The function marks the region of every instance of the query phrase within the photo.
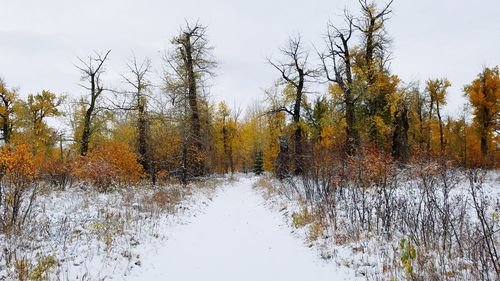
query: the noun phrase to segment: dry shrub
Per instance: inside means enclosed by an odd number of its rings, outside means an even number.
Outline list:
[[[325,229],[324,225],[318,222],[315,222],[311,225],[308,237],[311,242],[316,240],[324,235]]]
[[[159,190],[154,193],[151,198],[152,203],[159,207],[163,210],[167,210],[170,212],[174,212],[175,210],[175,206],[180,202],[182,197],[181,193],[179,189],[173,188],[174,189],[163,190]]]
[[[206,178],[202,179],[195,181],[192,182],[192,186],[194,186],[198,189],[203,189],[214,190],[218,187],[222,185],[224,181],[220,179],[214,178]]]
[[[0,177],[1,181],[0,192],[0,222],[4,230],[18,224],[18,226],[24,222],[26,218],[30,213],[31,207],[35,197],[35,180],[38,174],[37,166],[27,144],[20,144],[13,146],[4,146],[0,151]],[[29,190],[32,190],[27,207],[23,205]]]
[[[350,157],[348,163],[349,167],[348,172],[349,179],[357,181],[361,186],[358,187],[369,187],[373,185],[385,185],[388,179],[395,176],[397,169],[396,163],[390,155],[373,146],[366,146],[368,147],[363,147],[358,155],[354,157]]]
[[[41,178],[50,183],[54,186],[64,189],[68,185],[70,184],[72,178],[71,171],[71,162],[68,160],[62,159],[59,157],[45,157],[40,164],[40,172]]]
[[[254,187],[262,188],[265,192],[265,195],[266,199],[272,198],[271,197],[275,189],[272,182],[269,178],[263,177],[261,177],[255,182]]]
[[[138,158],[136,154],[126,146],[122,144],[114,142],[106,142],[97,147],[86,156],[78,160],[73,170],[73,175],[79,179],[88,182],[98,188],[99,191],[106,192],[113,185],[122,186],[126,184],[133,184],[138,182],[144,175],[143,168],[138,162]]]

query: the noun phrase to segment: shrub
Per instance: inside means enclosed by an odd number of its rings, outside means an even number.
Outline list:
[[[33,269],[29,277],[30,280],[48,280],[48,276],[50,271],[55,267],[57,266],[57,260],[55,256],[53,255],[47,255],[49,256],[44,256],[38,259],[36,265]]]
[[[182,197],[180,190],[178,189],[172,188],[174,189],[164,190],[159,190],[154,193],[151,198],[152,203],[160,208],[164,210],[167,210],[171,212],[175,211],[175,206],[178,204]]]
[[[403,239],[402,239],[399,246],[401,253],[401,263],[405,271],[407,277],[410,279],[413,277],[414,273],[414,268],[413,264],[416,258],[416,251],[414,247],[410,242],[409,240]]]
[[[48,182],[54,186],[63,189],[67,186],[71,184],[72,177],[71,174],[71,164],[69,160],[62,159],[58,157],[44,157],[43,161],[41,161],[40,170],[40,178]]]
[[[308,208],[304,207],[301,212],[296,212],[292,214],[292,217],[293,225],[297,228],[303,227],[309,224],[314,220],[313,215],[309,212]]]
[[[319,237],[323,236],[324,232],[324,227],[321,223],[317,222],[314,222],[311,226],[309,233],[309,237],[308,237],[311,242],[314,241],[316,241]]]
[[[126,146],[122,144],[114,142],[108,142],[102,144],[94,149],[86,156],[77,161],[72,174],[79,179],[87,182],[97,187],[99,191],[106,192],[113,185],[121,186],[125,184],[132,184],[138,182],[144,174],[142,166],[138,162],[138,156]]]
[[[0,192],[0,221],[4,229],[22,223],[30,212],[31,207],[35,197],[35,179],[38,175],[38,171],[33,156],[29,150],[28,145],[23,144],[12,146],[4,146],[0,151],[0,177],[1,181]],[[25,207],[23,207],[26,195],[31,187],[33,191],[29,199],[29,204]],[[22,216],[22,220],[18,221],[20,216]]]
[[[386,184],[388,179],[394,177],[396,172],[396,164],[390,155],[380,150],[373,146],[369,146],[367,147],[363,147],[358,155],[349,159],[349,173],[350,179],[356,181],[361,187],[368,188],[374,186],[382,186]]]

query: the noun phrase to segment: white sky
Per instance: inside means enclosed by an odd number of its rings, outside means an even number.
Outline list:
[[[247,106],[254,101],[262,99],[262,89],[269,87],[279,75],[265,61],[266,56],[279,57],[278,48],[284,44],[289,36],[301,33],[305,41],[319,46],[328,20],[339,22],[344,7],[350,7],[353,12],[357,13],[357,1],[335,0],[302,1],[290,0],[256,0],[250,1],[220,0],[216,1],[102,0],[71,1],[66,0],[2,0],[0,22],[0,75],[12,86],[18,86],[23,96],[46,89],[76,97],[84,93],[78,86],[79,74],[74,65],[77,61],[76,56],[85,57],[95,50],[101,51],[112,49],[105,79],[111,85],[119,87],[119,74],[125,71],[125,62],[133,52],[140,58],[147,56],[152,59],[159,74],[161,65],[160,52],[168,47],[169,39],[175,35],[185,20],[198,20],[209,27],[209,38],[215,48],[214,53],[220,64],[212,91],[214,100],[224,99],[231,105]],[[388,24],[388,29],[393,41],[393,52],[392,70],[405,81],[418,80],[422,83],[429,78],[447,77],[453,85],[449,92],[448,112],[455,114],[463,104],[462,88],[480,72],[483,66],[500,64],[500,0],[421,0],[417,1],[397,0],[393,4],[394,14]]]

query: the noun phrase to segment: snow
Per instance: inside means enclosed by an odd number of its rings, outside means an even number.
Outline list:
[[[367,280],[406,280],[405,271],[400,266],[399,242],[403,239],[409,239],[406,234],[395,228],[391,239],[371,232],[359,232],[356,237],[350,228],[344,226],[348,225],[343,210],[338,202],[338,229],[327,228],[323,234],[316,239],[310,239],[312,224],[296,227],[294,235],[304,241],[308,241],[310,247],[329,262],[354,272],[355,276]],[[295,188],[303,189],[300,179],[293,179],[293,188],[271,177],[262,177],[261,181],[257,182],[257,188],[266,200],[266,205],[271,209],[280,213],[288,225],[294,226],[293,215],[303,213],[304,202],[300,194],[294,193]],[[489,207],[487,211],[487,217],[493,217],[500,212],[500,171],[490,170],[485,173],[484,182],[481,188],[486,203]],[[449,200],[453,202],[459,199],[467,203],[467,210],[469,223],[477,223],[476,212],[473,208],[469,182],[465,174],[455,171],[451,171],[456,178],[452,184]],[[408,202],[421,199],[421,194],[418,190],[417,182],[406,179],[399,182],[395,193],[397,198],[407,198]],[[457,271],[458,279],[469,280],[473,279],[461,266],[465,264],[470,264],[475,261],[465,258],[456,258],[451,261],[446,261],[446,267]],[[422,255],[437,258],[437,252],[428,252]],[[442,194],[436,192],[437,200],[442,200]],[[491,224],[497,229],[499,219]],[[440,266],[441,261],[436,261],[435,265]]]
[[[300,200],[280,194],[279,183],[267,177],[250,177],[239,175],[233,180],[215,178],[194,183],[187,188],[171,185],[160,187],[163,191],[180,190],[182,199],[168,210],[161,209],[151,202],[152,195],[160,189],[143,188],[129,189],[105,194],[73,187],[64,191],[46,190],[38,199],[33,211],[36,215],[21,236],[8,238],[0,235],[0,246],[28,260],[33,264],[41,257],[52,255],[58,260],[58,266],[52,270],[47,280],[247,280],[346,280],[387,279],[391,276],[404,276],[404,272],[388,272],[386,266],[392,262],[399,262],[397,246],[402,236],[395,233],[395,239],[390,241],[366,232],[357,239],[348,239],[349,232],[341,231],[333,233],[329,230],[315,239],[310,238],[312,224],[300,227],[293,223],[292,214],[301,212],[303,207]],[[500,173],[493,171],[486,176],[483,191],[490,201],[490,210],[500,210]],[[6,260],[0,256],[0,280],[16,280],[14,265],[6,266]],[[470,197],[467,180],[462,176],[452,190],[455,196]],[[412,196],[414,187],[411,182],[403,182],[397,191],[400,196]],[[267,187],[259,185],[260,180],[273,184]]]
[[[256,178],[246,178],[240,177],[239,181],[220,190],[203,213],[193,217],[189,224],[180,226],[173,230],[170,237],[154,251],[142,254],[141,267],[133,269],[129,276],[124,276],[122,280],[253,280],[317,280],[351,280],[356,279],[352,271],[321,260],[314,250],[309,248],[298,238],[291,234],[291,228],[285,224],[281,214],[266,208],[264,199],[252,188]]]
[[[48,272],[47,280],[104,280],[113,279],[118,280],[142,264],[141,258],[168,238],[170,231],[179,225],[186,223],[208,205],[214,192],[214,186],[223,183],[217,179],[210,179],[201,187],[188,186],[188,188],[172,185],[163,186],[160,190],[180,189],[185,193],[180,202],[176,203],[173,211],[163,210],[151,202],[151,196],[160,188],[154,189],[147,187],[131,188],[103,194],[92,189],[70,188],[63,190],[45,190],[37,199],[33,209],[34,218],[25,225],[21,233],[10,238],[0,235],[0,247],[5,255],[0,255],[0,280],[18,280],[14,263],[7,264],[6,256],[15,255],[27,261],[33,266],[41,257],[54,256],[59,264]]]

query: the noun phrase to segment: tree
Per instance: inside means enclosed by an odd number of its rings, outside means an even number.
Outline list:
[[[4,141],[4,143],[9,143],[11,138],[13,127],[13,123],[12,119],[14,112],[14,104],[17,100],[17,93],[16,89],[9,89],[3,79],[0,78],[0,120],[1,126],[0,128],[2,132],[2,138]]]
[[[418,145],[418,149],[422,151],[426,143],[426,139],[427,135],[425,129],[426,116],[425,113],[425,97],[422,93],[416,85],[410,91],[407,95],[408,95],[409,108],[409,120],[410,124],[409,129],[410,135],[414,144]]]
[[[378,123],[383,122],[387,124],[390,119],[390,115],[387,110],[388,96],[390,93],[384,85],[384,75],[388,76],[385,67],[386,62],[389,58],[387,50],[390,40],[385,29],[385,23],[392,12],[391,7],[392,1],[389,2],[380,9],[378,9],[374,1],[369,3],[365,0],[359,0],[362,16],[356,21],[354,21],[354,25],[361,33],[363,42],[362,45],[362,58],[356,61],[357,66],[361,68],[365,79],[366,103],[366,110],[370,123],[369,134],[371,141],[377,141],[380,135]]]
[[[220,134],[222,143],[223,157],[223,167],[225,174],[230,170],[233,174],[235,170],[234,156],[233,154],[234,148],[234,143],[236,135],[237,125],[237,118],[232,117],[231,109],[229,109],[224,101],[220,101],[218,108],[217,113],[216,127],[218,131],[216,134]]]
[[[23,113],[20,117],[24,122],[26,126],[25,134],[26,132],[33,148],[37,149],[43,147],[48,150],[52,147],[55,142],[55,131],[46,124],[45,119],[51,117],[55,117],[63,115],[63,112],[59,109],[65,100],[65,96],[59,96],[47,90],[43,90],[42,92],[34,95],[33,94],[29,95],[26,102],[22,102],[23,108]]]
[[[257,175],[261,175],[264,171],[263,162],[263,156],[261,151],[258,151],[255,156],[253,168],[253,172]]]
[[[292,118],[294,129],[293,140],[294,138],[294,174],[301,174],[303,171],[303,134],[303,129],[301,123],[301,109],[304,99],[306,83],[311,82],[311,78],[317,77],[317,71],[308,65],[308,51],[304,49],[300,36],[289,39],[287,46],[280,50],[285,59],[284,61],[274,62],[268,59],[269,63],[280,72],[282,81],[293,90],[292,105],[291,109],[285,105],[281,105],[277,108],[272,109],[273,112],[282,111],[288,113]]]
[[[500,129],[499,125],[500,113],[500,106],[499,102],[500,98],[500,81],[499,66],[491,68],[486,67],[471,84],[465,86],[464,91],[470,102],[473,108],[474,114],[474,119],[480,138],[480,147],[483,158],[487,156],[489,151],[489,145],[494,135],[499,133]]]
[[[148,96],[153,86],[149,78],[151,70],[151,62],[149,59],[145,59],[140,63],[138,62],[136,57],[134,56],[127,65],[128,71],[128,75],[122,75],[122,77],[131,89],[131,90],[123,92],[127,97],[127,105],[118,107],[127,111],[132,111],[136,113],[136,144],[139,155],[139,162],[143,168],[151,177],[153,184],[155,177],[151,168],[152,163],[150,147],[149,125],[149,121],[147,109],[148,103]]]
[[[436,112],[438,119],[439,132],[440,148],[440,153],[444,152],[445,146],[445,142],[443,132],[443,125],[441,113],[441,107],[446,104],[446,93],[447,89],[452,85],[447,79],[436,79],[434,80],[427,80],[426,85],[426,90],[428,94],[430,99],[429,108],[429,120],[433,120],[433,106],[436,105]],[[431,141],[429,140],[428,146],[428,150],[430,150],[430,145]]]
[[[172,98],[172,102],[184,108],[184,112],[189,115],[189,128],[183,129],[183,146],[182,177],[184,182],[188,176],[198,176],[206,173],[205,159],[206,149],[204,145],[202,133],[201,108],[200,94],[203,90],[205,78],[213,75],[212,70],[217,66],[211,55],[212,48],[209,44],[206,31],[207,27],[197,23],[193,26],[188,23],[180,31],[178,35],[171,40],[173,47],[171,51],[164,57],[167,67],[165,75],[166,89]]]
[[[346,136],[345,149],[346,155],[354,155],[356,148],[360,142],[359,132],[357,128],[357,123],[355,109],[360,95],[355,95],[355,74],[353,69],[354,65],[354,59],[351,55],[351,50],[350,41],[353,35],[353,18],[346,10],[344,17],[347,24],[347,28],[343,29],[336,27],[331,23],[329,23],[326,39],[326,51],[319,54],[322,62],[323,68],[327,81],[335,84],[342,93],[340,100],[344,107],[346,126],[345,125]]]
[[[255,163],[257,154],[261,152],[262,160],[262,169],[266,170],[266,157],[273,160],[267,162],[267,168],[273,167],[272,163],[276,157],[268,148],[273,146],[267,142],[273,140],[277,141],[277,137],[272,139],[266,123],[268,115],[266,115],[266,109],[264,109],[260,103],[256,102],[247,108],[242,122],[238,122],[236,138],[237,148],[235,152],[239,155],[240,159],[241,170],[245,173],[252,169],[254,163]],[[270,153],[267,155],[264,153],[266,152]]]
[[[396,108],[394,114],[393,122],[392,145],[392,156],[396,159],[403,161],[405,161],[408,155],[408,150],[409,146],[408,141],[408,129],[409,131],[408,108],[405,93],[403,93],[403,97],[397,100],[395,106]]]
[[[376,74],[386,59],[386,49],[390,41],[386,33],[385,26],[385,22],[389,17],[392,12],[390,8],[393,0],[386,4],[383,8],[379,10],[374,2],[369,3],[365,0],[358,0],[361,7],[362,16],[354,25],[362,34],[364,54],[363,66],[368,80],[368,85],[373,85],[375,82]]]
[[[104,55],[97,53],[93,56],[88,56],[88,61],[78,58],[81,64],[80,66],[76,66],[81,73],[81,81],[85,81],[89,83],[89,85],[80,85],[85,89],[89,91],[89,98],[84,115],[83,128],[80,143],[80,155],[85,156],[89,149],[89,143],[92,132],[92,122],[98,108],[99,97],[103,94],[104,89],[101,83],[101,76],[105,70],[103,66],[106,61],[111,50],[108,50]]]

